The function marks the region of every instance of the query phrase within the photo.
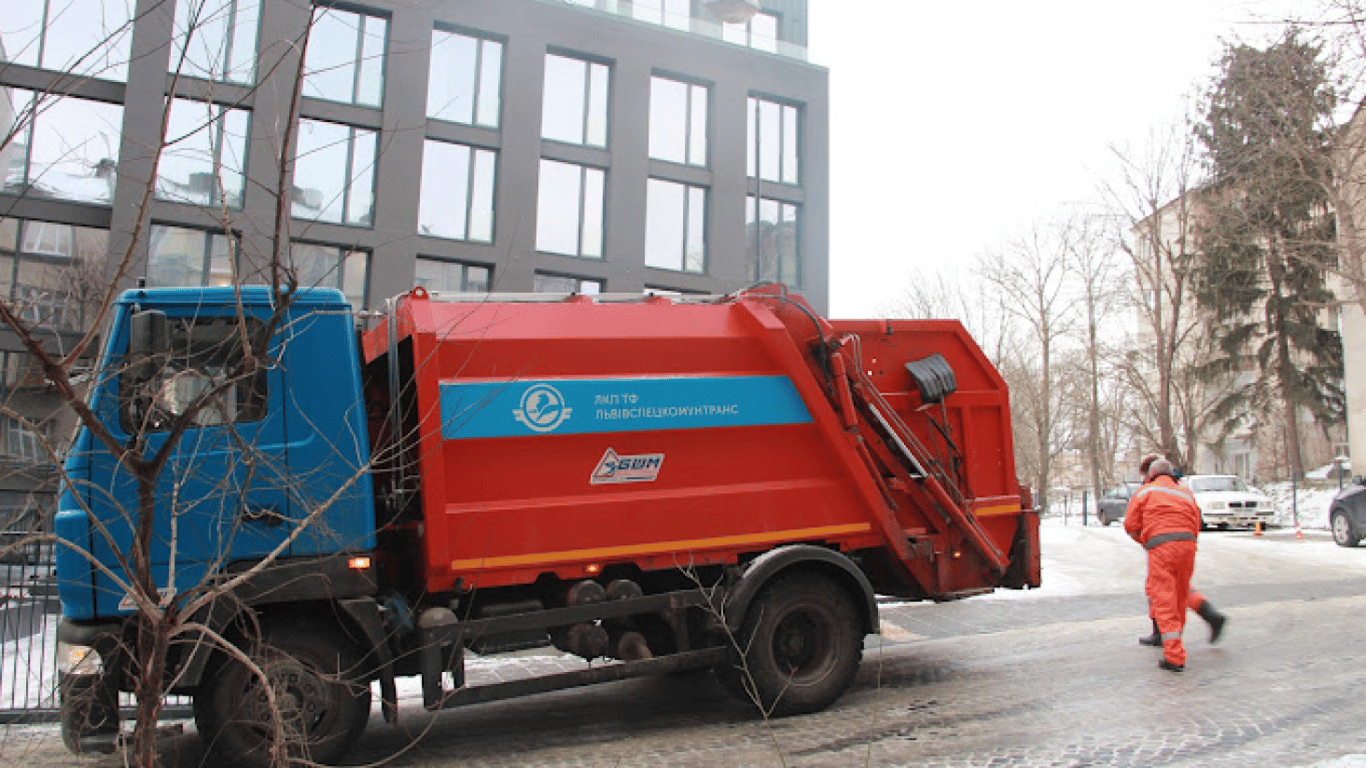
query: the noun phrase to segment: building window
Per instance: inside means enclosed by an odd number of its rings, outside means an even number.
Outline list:
[[[596,168],[541,159],[537,211],[537,250],[565,255],[600,259],[603,255],[605,172]]]
[[[105,269],[109,233],[105,230],[41,221],[0,218],[0,298],[6,299],[21,318],[35,327],[67,331],[85,331],[94,320],[108,285]]]
[[[199,286],[224,286],[233,284],[235,243],[230,243],[227,235],[203,230],[155,224],[150,230],[148,263],[145,277],[150,287]]]
[[[377,132],[351,126],[302,118],[299,122],[293,189],[292,215],[298,218],[358,226],[369,226],[373,221],[374,191],[374,170],[377,154]]]
[[[572,276],[542,273],[538,272],[535,276],[534,293],[564,294],[573,293],[596,295],[601,293],[605,283],[601,280]]]
[[[800,239],[800,209],[792,203],[749,196],[746,202],[746,246],[747,260],[751,267],[751,278],[757,281],[777,281],[796,287],[801,286]]]
[[[385,46],[387,34],[387,20],[381,17],[315,5],[305,58],[303,95],[324,100],[374,107],[381,106],[383,95]]]
[[[493,240],[496,153],[490,150],[428,139],[424,143],[424,150],[419,205],[419,234],[486,243]]]
[[[704,188],[653,178],[648,180],[645,261],[646,266],[689,272],[702,273],[706,269],[705,248],[706,192]]]
[[[123,116],[122,106],[73,97],[44,95],[21,89],[4,89],[13,111],[0,111],[0,136],[12,136],[8,144],[0,146],[0,166],[5,174],[5,191],[12,194],[108,204],[113,198]]]
[[[173,72],[178,68],[181,74],[217,81],[249,85],[254,83],[259,10],[258,0],[177,0],[175,29],[170,66]]]
[[[6,416],[4,420],[6,428],[5,453],[6,458],[29,463],[38,463],[46,460],[47,454],[43,447],[45,443],[45,438],[30,430],[19,420]]]
[[[503,45],[497,42],[435,28],[432,37],[427,114],[430,118],[469,125],[497,128],[500,122],[500,94]]]
[[[677,29],[687,30],[690,26],[691,10],[691,0],[632,0],[632,14],[634,18]]]
[[[290,266],[300,287],[328,287],[340,289],[355,309],[364,308],[369,264],[369,252],[336,246],[294,241],[290,249]]]
[[[649,157],[676,163],[701,166],[707,165],[708,109],[708,87],[686,83],[655,75],[651,80],[649,127]]]
[[[542,138],[573,144],[601,147],[607,147],[607,132],[609,77],[609,68],[604,64],[547,53],[545,63]]]
[[[470,293],[486,293],[490,291],[492,269],[487,266],[422,257],[416,259],[415,284],[431,291],[440,291]]]
[[[748,136],[747,153],[747,176],[755,177],[756,151],[761,180],[795,184],[799,183],[799,159],[798,108],[751,96],[748,100],[747,119]]]
[[[176,98],[170,101],[166,137],[158,167],[157,196],[162,199],[199,205],[224,205],[230,208],[242,208],[246,151],[250,117],[247,111],[204,102]]]
[[[3,18],[0,22],[0,45],[7,61],[87,77],[126,81],[132,35],[132,13],[135,3],[130,0],[18,0],[4,3]]]
[[[758,12],[747,22],[735,24],[724,23],[722,36],[725,41],[768,52],[776,52],[778,39],[778,17],[774,14]]]

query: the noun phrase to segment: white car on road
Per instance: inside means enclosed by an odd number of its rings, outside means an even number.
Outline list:
[[[1248,486],[1241,478],[1231,475],[1189,475],[1179,481],[1193,492],[1202,514],[1202,527],[1254,526],[1259,522],[1266,524],[1274,518],[1275,508],[1273,500],[1264,494]]]

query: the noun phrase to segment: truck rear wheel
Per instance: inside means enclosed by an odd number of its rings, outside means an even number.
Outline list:
[[[268,626],[261,641],[248,651],[253,662],[258,665],[273,689],[278,709],[278,722],[287,743],[283,752],[290,762],[336,763],[364,728],[371,705],[370,687],[360,674],[358,653],[335,631],[329,633],[316,626]],[[277,716],[272,712],[261,678],[238,660],[226,658],[210,672],[194,697],[195,720],[201,736],[210,750],[227,758],[233,765],[264,768],[281,762],[272,759],[277,735]]]
[[[737,642],[746,655],[720,671],[722,680],[733,693],[760,706],[766,714],[778,716],[816,712],[829,706],[850,686],[856,674],[862,653],[861,623],[849,595],[829,578],[813,573],[802,573],[780,579],[765,588],[749,607]]]

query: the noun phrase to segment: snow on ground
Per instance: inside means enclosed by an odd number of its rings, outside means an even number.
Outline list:
[[[1339,490],[1335,484],[1321,486],[1317,483],[1309,486],[1293,485],[1288,481],[1261,485],[1260,489],[1276,502],[1277,513],[1275,517],[1276,523],[1283,526],[1294,526],[1296,513],[1301,528],[1329,529],[1329,506]]]
[[[36,634],[23,636],[0,644],[0,708],[50,708],[56,706],[55,640],[58,614],[47,614],[42,618],[43,628]],[[13,617],[17,614],[8,612],[2,615]],[[11,633],[3,632],[0,637]]]

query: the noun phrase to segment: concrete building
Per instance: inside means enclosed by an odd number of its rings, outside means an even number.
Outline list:
[[[361,0],[357,2],[274,0],[41,0],[7,3],[0,25],[0,297],[65,345],[88,326],[118,263],[128,262],[120,284],[181,285],[266,282],[274,253],[307,285],[338,286],[360,307],[373,307],[416,284],[449,291],[721,293],[761,281],[783,280],[823,312],[828,302],[828,80],[826,70],[806,62],[807,0]],[[39,438],[62,438],[65,425],[0,424],[0,462],[43,463]],[[28,361],[14,338],[0,332],[0,399],[43,397],[27,374]]]
[[[8,219],[84,227],[105,238],[112,257],[132,253],[133,275],[145,274],[151,284],[222,283],[234,275],[258,282],[278,235],[302,282],[339,286],[358,304],[370,305],[419,283],[444,291],[725,292],[765,279],[786,281],[822,311],[827,303],[828,74],[805,61],[806,0],[713,3],[700,0],[525,0],[309,4],[270,0],[65,0],[34,4],[5,26],[0,82],[9,97],[0,110],[19,131],[5,149],[6,181],[0,211]],[[725,24],[715,14],[729,5],[758,12],[741,24]],[[149,183],[154,191],[147,216],[139,216]],[[30,125],[22,119],[36,98],[40,109]]]
[[[1250,480],[1278,479],[1288,474],[1283,421],[1278,418],[1260,420],[1250,413],[1239,417],[1231,430],[1225,431],[1222,421],[1211,416],[1215,403],[1237,389],[1245,388],[1264,376],[1249,358],[1241,368],[1207,379],[1193,374],[1195,367],[1220,353],[1208,333],[1209,317],[1195,299],[1194,260],[1198,258],[1197,232],[1209,215],[1212,193],[1206,188],[1195,188],[1175,198],[1130,229],[1141,292],[1136,307],[1136,333],[1129,357],[1143,401],[1155,400],[1157,385],[1155,325],[1164,328],[1167,340],[1180,339],[1170,361],[1176,382],[1169,406],[1178,441],[1185,447],[1190,465],[1184,468],[1188,474],[1234,474]],[[1323,465],[1345,450],[1345,428],[1341,425],[1329,425],[1327,430],[1303,407],[1298,414],[1301,455],[1306,471]],[[1330,307],[1321,311],[1324,327],[1338,327],[1338,311]],[[1137,464],[1137,456],[1160,448],[1149,439],[1130,456],[1130,466]]]

